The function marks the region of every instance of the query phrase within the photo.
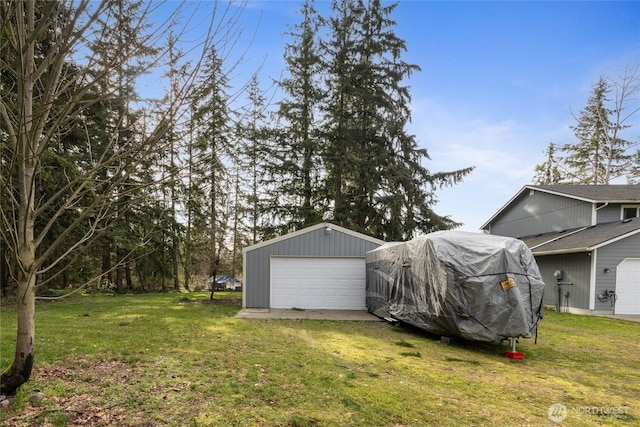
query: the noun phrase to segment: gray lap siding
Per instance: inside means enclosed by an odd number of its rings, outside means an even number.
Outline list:
[[[591,262],[591,257],[589,253],[575,253],[571,254],[536,256],[535,258],[541,273],[545,285],[544,296],[543,300],[545,305],[556,305],[558,298],[558,294],[556,285],[557,281],[553,274],[557,270],[563,270],[563,276],[562,281],[574,283],[570,286],[562,286],[562,303],[563,307],[567,304],[569,308],[589,309],[590,270]],[[569,293],[568,302],[564,295],[568,292]]]
[[[616,267],[626,258],[640,258],[640,232],[619,241],[612,243],[597,250],[597,257],[595,295],[600,295],[610,289],[616,290]],[[601,303],[596,297],[595,304],[595,310],[613,310],[611,303],[607,301]],[[608,268],[608,272],[604,271]]]
[[[530,195],[528,191],[523,193],[510,209],[494,220],[490,230],[491,234],[495,234],[512,237],[520,237],[592,225],[592,203],[557,196],[537,191]]]

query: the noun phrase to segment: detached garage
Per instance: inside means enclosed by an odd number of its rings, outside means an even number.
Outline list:
[[[321,223],[289,234],[248,247],[243,250],[244,276],[243,308],[255,308],[359,310],[365,310],[365,253],[383,244],[381,240],[328,223]]]

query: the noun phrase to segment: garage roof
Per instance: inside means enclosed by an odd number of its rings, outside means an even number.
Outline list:
[[[244,253],[251,251],[273,244],[323,228],[330,231],[335,230],[351,236],[355,237],[381,245],[385,243],[384,241],[361,233],[356,232],[334,224],[326,222],[324,222],[280,236],[275,238],[254,244],[243,249]]]

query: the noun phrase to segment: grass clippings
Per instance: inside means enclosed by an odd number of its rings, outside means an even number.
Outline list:
[[[188,294],[188,301],[175,294],[79,296],[65,301],[37,303],[36,363],[32,377],[0,412],[1,426],[289,426],[310,427],[333,426],[548,426],[550,410],[554,404],[562,404],[567,413],[560,426],[623,426],[637,424],[640,419],[640,323],[597,317],[548,312],[540,327],[538,344],[521,339],[517,350],[525,353],[524,361],[504,358],[505,346],[467,342],[444,346],[432,336],[381,322],[354,322],[311,320],[242,319],[233,317],[240,309],[238,293],[217,292],[211,304],[208,293]],[[0,366],[3,370],[13,358],[16,308],[4,305],[0,309]]]

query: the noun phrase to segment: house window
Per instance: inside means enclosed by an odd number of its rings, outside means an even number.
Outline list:
[[[622,209],[622,220],[628,219],[640,216],[640,207],[636,206],[623,206]]]

